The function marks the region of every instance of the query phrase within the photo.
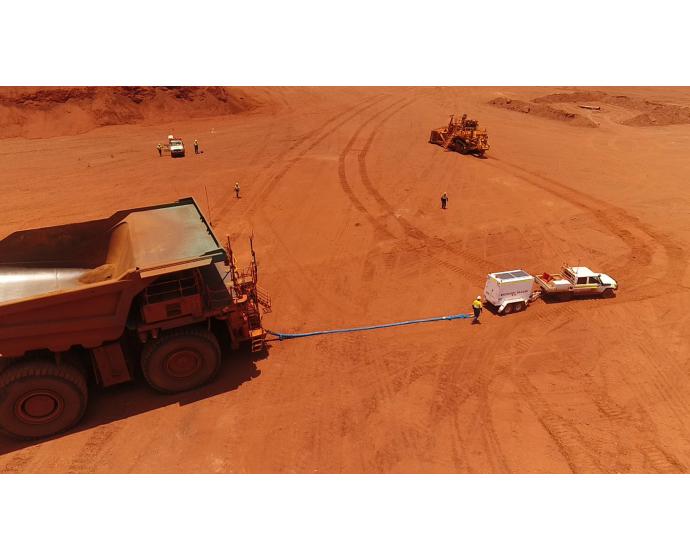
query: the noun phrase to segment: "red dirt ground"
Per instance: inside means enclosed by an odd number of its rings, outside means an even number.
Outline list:
[[[690,467],[690,276],[687,265],[690,246],[690,125],[637,127],[621,125],[621,107],[588,114],[599,127],[577,127],[489,105],[498,96],[527,101],[550,94],[571,92],[566,88],[422,88],[300,89],[244,90],[252,100],[247,111],[192,119],[154,110],[139,124],[97,127],[83,134],[48,138],[11,137],[0,141],[0,188],[3,198],[2,237],[16,230],[107,216],[117,209],[163,202],[192,194],[205,206],[204,185],[211,200],[211,216],[218,234],[230,233],[240,246],[253,229],[263,285],[272,294],[274,310],[264,321],[270,329],[296,331],[364,325],[468,311],[488,272],[520,267],[532,272],[555,271],[566,260],[611,274],[621,285],[618,298],[547,304],[540,300],[523,313],[499,318],[486,312],[481,325],[458,321],[272,343],[267,357],[254,363],[245,355],[230,356],[215,384],[176,398],[154,394],[142,382],[94,394],[80,428],[47,441],[27,444],[0,439],[0,472],[22,472],[687,472]],[[427,142],[430,129],[445,125],[449,114],[464,112],[488,128],[492,147],[485,160],[449,152]],[[595,88],[609,94],[690,106],[690,88]],[[197,137],[204,154],[181,159],[159,158],[154,146],[171,131],[190,142]],[[440,211],[439,195],[448,191],[449,210]],[[242,199],[233,199],[232,184],[241,181]],[[43,136],[54,136],[44,121]]]

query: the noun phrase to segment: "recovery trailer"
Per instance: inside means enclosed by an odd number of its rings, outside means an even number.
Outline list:
[[[523,270],[512,270],[488,274],[484,292],[484,300],[494,307],[499,314],[518,312],[524,310],[532,302],[539,297],[539,292],[534,290],[534,277]]]
[[[535,277],[535,281],[541,289],[544,296],[585,296],[600,295],[604,297],[613,297],[618,289],[618,283],[608,275],[594,272],[587,267],[579,266],[570,266],[564,265],[560,274],[550,274],[545,272]]]
[[[174,203],[119,211],[107,219],[17,232],[0,241],[0,431],[17,438],[45,437],[68,429],[79,421],[87,407],[89,376],[103,388],[129,381],[140,371],[150,386],[159,391],[171,393],[189,390],[212,380],[220,367],[222,343],[236,350],[245,342],[255,351],[264,350],[266,333],[261,324],[261,312],[270,310],[270,298],[257,287],[257,265],[253,248],[250,268],[238,270],[228,241],[227,251],[221,246],[193,198],[186,198]]]

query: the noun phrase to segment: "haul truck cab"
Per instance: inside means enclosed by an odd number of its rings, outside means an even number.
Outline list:
[[[227,341],[228,349],[236,349],[246,342],[252,352],[263,350],[266,333],[261,324],[261,313],[270,310],[270,298],[257,287],[258,269],[252,246],[252,265],[242,272],[236,268],[229,244],[226,251],[220,244],[192,197],[174,203],[120,211],[102,220],[16,232],[0,242],[0,432],[20,438],[44,437],[66,430],[78,422],[86,409],[88,398],[87,380],[91,376],[102,388],[122,383],[141,373],[151,387],[162,392],[173,393],[188,390],[210,381],[219,370],[223,343]]]

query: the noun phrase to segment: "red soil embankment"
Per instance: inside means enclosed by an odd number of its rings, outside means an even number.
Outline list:
[[[121,124],[154,124],[197,117],[234,114],[253,108],[257,104],[243,92],[235,88],[174,86],[166,87],[134,87],[19,87],[3,88],[0,92],[0,138],[22,137],[29,138],[43,138],[84,133],[98,127]]]
[[[530,114],[541,117],[564,122],[577,126],[591,127],[595,127],[598,125],[584,116],[552,107],[546,104],[541,104],[512,99],[505,97],[499,97],[489,101],[489,104],[510,110]]]
[[[586,102],[597,102],[612,105],[640,113],[619,123],[630,126],[658,126],[678,124],[690,124],[690,107],[673,104],[654,102],[644,98],[624,95],[614,95],[596,90],[585,90],[571,93],[558,93],[544,96],[534,99],[533,102],[542,104],[571,102],[575,103]]]

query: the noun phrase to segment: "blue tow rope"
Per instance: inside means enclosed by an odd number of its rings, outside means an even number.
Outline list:
[[[378,325],[343,329],[325,330],[302,333],[281,333],[267,330],[268,333],[275,336],[280,340],[302,338],[321,335],[335,334],[380,329],[422,323],[426,323],[447,320],[466,319],[473,318],[474,314],[456,314],[454,315],[442,316],[438,317],[405,321]]]

